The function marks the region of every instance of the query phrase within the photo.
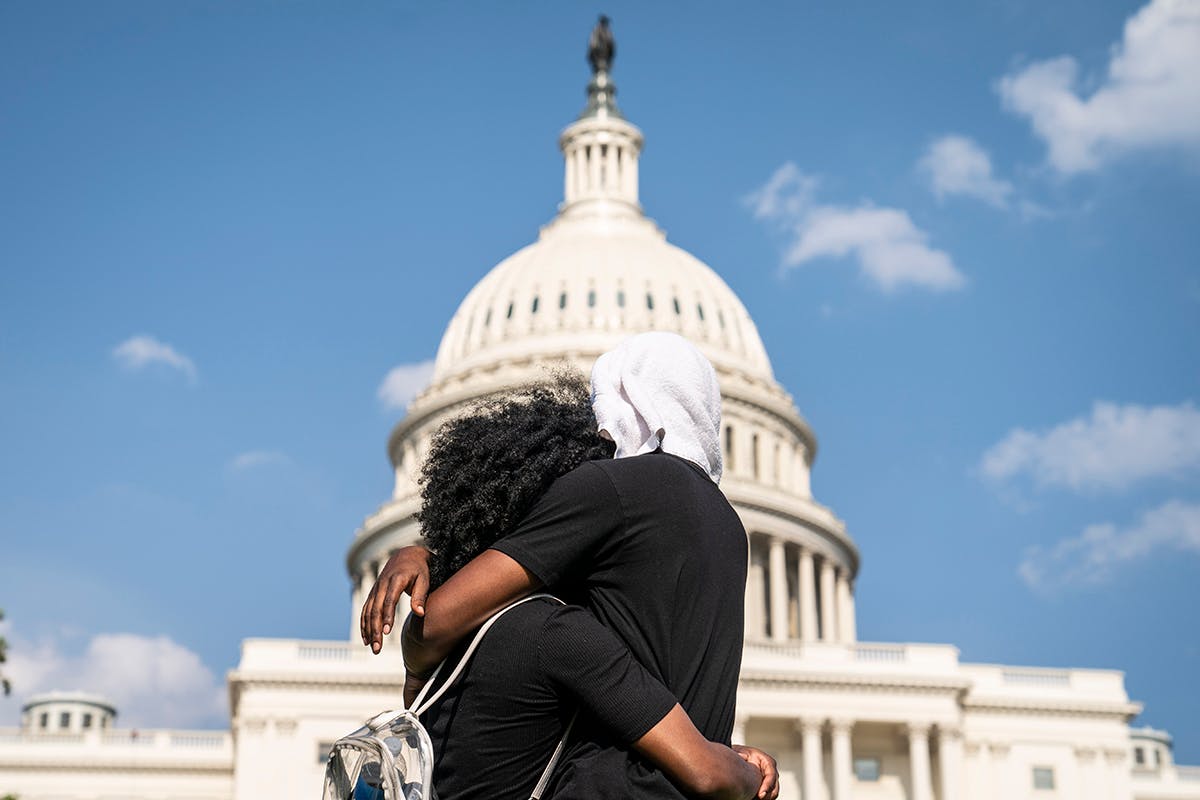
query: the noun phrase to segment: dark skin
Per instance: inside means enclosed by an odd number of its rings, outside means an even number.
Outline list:
[[[402,645],[406,669],[405,702],[410,705],[431,672],[446,657],[465,633],[475,629],[501,608],[541,588],[542,584],[515,560],[495,550],[486,550],[460,569],[437,590],[429,594],[428,551],[418,545],[400,549],[391,556],[364,603],[360,618],[360,630],[364,643],[378,654],[395,623],[395,610],[403,595],[409,594],[412,613],[404,627]],[[756,798],[772,800],[778,796],[778,774],[775,759],[758,749],[735,744],[732,750],[705,740],[679,705],[633,746],[661,767],[669,777],[698,796],[717,798]],[[745,770],[753,766],[753,776]],[[751,777],[750,790],[744,791]]]

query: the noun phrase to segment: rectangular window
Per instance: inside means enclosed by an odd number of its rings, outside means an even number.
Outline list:
[[[70,712],[62,712],[60,715],[60,721],[59,725],[60,729],[65,729],[69,727],[70,723]]]
[[[1033,767],[1032,773],[1033,779],[1033,788],[1043,790],[1052,790],[1055,788],[1054,771],[1052,767]]]
[[[1144,750],[1141,746],[1134,749],[1134,760],[1137,765],[1145,765],[1145,755]]]
[[[93,717],[91,713],[84,713],[82,716],[82,728],[86,729],[90,729],[92,727]]]
[[[870,757],[856,758],[853,761],[853,768],[856,779],[863,782],[877,782],[880,780],[881,768],[880,758]]]
[[[39,727],[43,729],[48,728],[49,722],[49,716],[48,712],[44,712],[40,714],[39,721]]]

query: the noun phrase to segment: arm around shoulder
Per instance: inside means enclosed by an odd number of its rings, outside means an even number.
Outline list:
[[[510,557],[495,550],[485,550],[427,597],[424,618],[410,617],[404,628],[402,643],[406,670],[417,676],[428,674],[447,656],[454,646],[497,611],[537,589],[541,585],[535,576]]]

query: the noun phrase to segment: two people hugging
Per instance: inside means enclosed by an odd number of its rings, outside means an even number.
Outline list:
[[[567,604],[540,597],[510,610],[485,635],[462,675],[422,717],[435,748],[434,786],[441,800],[529,798],[566,728],[565,749],[542,796],[556,800],[722,798],[774,800],[778,793],[776,763],[766,752],[730,743],[742,649],[747,538],[739,517],[721,492],[720,395],[714,368],[692,343],[672,333],[645,333],[629,339],[596,361],[590,385],[580,376],[566,373],[484,400],[437,431],[421,473],[422,506],[419,518],[425,545],[402,548],[389,559],[361,610],[361,638],[378,654],[394,622],[396,605],[408,592],[412,611],[401,634],[409,704],[441,661],[461,658],[465,639],[496,611],[536,592],[547,591]]]

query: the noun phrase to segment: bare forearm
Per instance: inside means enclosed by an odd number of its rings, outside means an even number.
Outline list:
[[[404,626],[402,641],[406,670],[417,675],[425,675],[437,666],[463,637],[468,635],[497,611],[514,601],[529,594],[541,585],[530,573],[509,557],[497,551],[487,550],[461,569],[444,584],[428,596],[423,617],[410,616]]]
[[[761,771],[744,760],[728,747],[707,741],[696,729],[680,706],[676,705],[656,726],[634,744],[635,748],[659,767],[678,787],[691,796],[713,800],[748,800],[756,795],[762,780]]]

